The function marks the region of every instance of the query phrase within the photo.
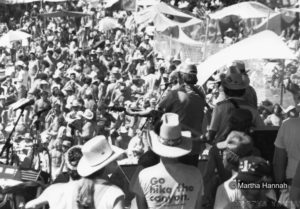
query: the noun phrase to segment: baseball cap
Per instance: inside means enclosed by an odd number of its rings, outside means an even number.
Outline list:
[[[271,176],[271,167],[268,161],[260,157],[252,156],[249,157],[241,158],[240,162],[238,172],[236,179],[242,182],[246,182],[250,183],[259,181],[262,177],[267,176]]]

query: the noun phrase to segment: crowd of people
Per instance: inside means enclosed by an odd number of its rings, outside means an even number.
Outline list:
[[[12,19],[7,26],[10,30],[20,29],[32,35],[26,43],[15,41],[8,47],[0,47],[0,71],[4,74],[0,79],[0,140],[3,146],[10,145],[7,160],[2,156],[1,162],[22,168],[42,171],[36,198],[30,201],[18,193],[15,200],[16,208],[39,208],[47,204],[52,208],[105,208],[109,209],[134,208],[142,209],[151,208],[207,208],[223,209],[228,208],[299,208],[300,192],[299,177],[300,171],[299,136],[300,89],[296,63],[286,63],[286,74],[281,78],[282,62],[270,59],[265,67],[267,72],[265,82],[271,88],[277,88],[282,85],[293,94],[294,104],[286,109],[267,100],[259,103],[255,89],[250,84],[250,76],[244,61],[234,61],[221,72],[217,72],[202,86],[197,85],[198,72],[196,65],[177,56],[168,59],[154,49],[154,32],[134,25],[130,29],[124,26],[133,15],[129,12],[120,11],[112,14],[118,21],[118,27],[103,32],[98,24],[101,19],[109,14],[100,3],[96,8],[80,0],[76,5],[72,3],[47,5],[42,9],[33,4],[30,11],[25,11],[20,20]],[[262,152],[255,145],[255,130],[268,128],[279,129],[275,142],[270,149],[275,149],[273,162],[263,159]],[[42,18],[38,12],[51,12],[60,10],[79,11],[89,15],[81,17],[64,17]],[[199,159],[204,155],[208,157],[204,169],[199,169]],[[129,175],[123,166],[135,167],[134,171]],[[227,33],[229,39],[235,36]]]

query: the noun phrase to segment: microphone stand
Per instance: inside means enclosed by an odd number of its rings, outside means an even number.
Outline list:
[[[2,156],[4,152],[5,150],[6,152],[6,164],[9,165],[9,153],[11,146],[12,148],[11,142],[11,138],[20,119],[24,112],[25,108],[25,107],[21,109],[21,112],[17,119],[17,120],[14,124],[14,126],[7,139],[1,151],[0,156]]]

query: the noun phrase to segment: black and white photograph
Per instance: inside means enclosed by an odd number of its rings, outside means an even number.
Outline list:
[[[0,0],[0,209],[300,209],[300,0],[57,0]]]

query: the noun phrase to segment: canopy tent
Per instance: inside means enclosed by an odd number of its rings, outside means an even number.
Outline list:
[[[36,2],[38,2],[41,0],[4,0],[0,1],[0,3],[7,4],[24,4]]]
[[[89,16],[90,14],[80,12],[70,11],[60,10],[62,11],[57,11],[49,13],[44,13],[39,15],[45,17],[68,17],[66,16],[71,17],[80,17]]]
[[[137,0],[137,6],[147,7],[152,6],[158,4],[159,4],[160,0]]]
[[[193,18],[188,21],[184,23],[180,23],[172,20],[168,18],[163,14],[158,14],[154,17],[153,21],[156,31],[163,31],[170,27],[186,27],[197,24],[201,24],[203,21],[199,19],[195,18]]]
[[[281,11],[290,12],[300,13],[300,8],[281,8]]]
[[[268,30],[261,32],[230,46],[209,57],[202,63],[198,67],[198,84],[203,85],[212,74],[217,70],[229,63],[235,60],[265,59],[296,59],[295,55],[281,39],[281,38],[272,31]]]
[[[41,0],[4,0],[0,0],[0,5],[1,3],[6,4],[24,4],[37,2],[41,2]],[[69,1],[71,0],[42,0],[44,2],[64,2]],[[75,0],[72,0],[73,1]]]
[[[114,4],[119,3],[119,0],[105,0],[104,2],[104,6],[105,8],[109,8],[113,6]]]
[[[257,33],[267,29],[272,31],[276,33],[278,35],[280,35],[282,31],[293,24],[296,17],[293,15],[289,15],[286,13],[274,13],[276,14],[272,14],[269,18],[266,19],[260,24],[255,27],[254,28],[254,32]]]
[[[178,10],[167,4],[163,2],[159,2],[161,3],[152,6],[146,9],[139,12],[135,15],[135,20],[137,24],[140,24],[145,25],[148,23],[153,22],[153,21],[159,14],[170,15],[171,15],[176,18],[181,18],[186,21],[182,21],[185,22],[189,20],[194,18],[194,16],[187,14]]]
[[[18,31],[9,30],[11,31],[9,31],[0,38],[0,46],[5,47],[10,47],[11,42],[16,41],[21,41],[26,40],[26,39],[31,37],[31,35],[27,33],[20,31],[16,30]]]
[[[265,18],[269,16],[271,14],[275,13],[273,10],[262,4],[257,2],[251,1],[247,2],[244,2],[232,5],[224,8],[216,12],[209,15],[211,19],[221,20],[222,19],[229,16],[237,16],[243,19],[258,18]]]

